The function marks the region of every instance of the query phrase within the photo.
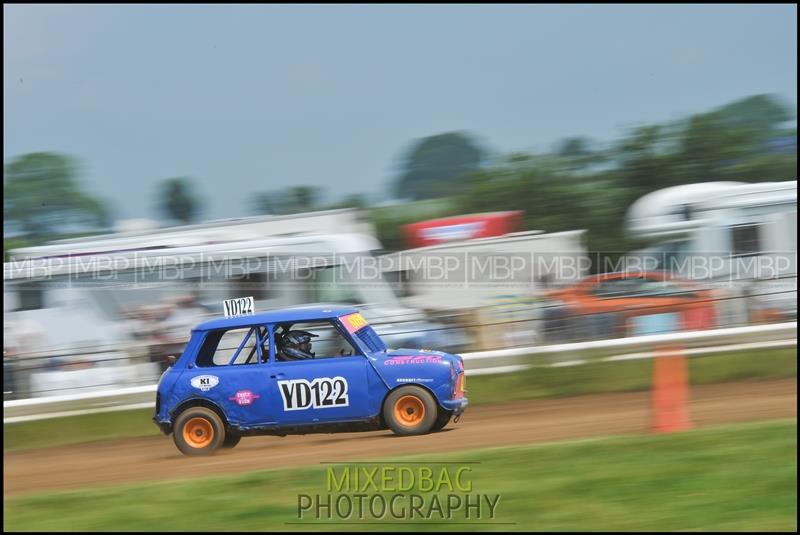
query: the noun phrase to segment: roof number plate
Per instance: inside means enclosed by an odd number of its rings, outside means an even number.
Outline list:
[[[230,317],[254,314],[254,299],[252,296],[249,297],[230,299],[224,301],[224,313],[225,317]]]

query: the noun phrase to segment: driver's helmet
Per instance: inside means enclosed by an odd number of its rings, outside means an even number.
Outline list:
[[[318,337],[318,335],[302,330],[292,330],[282,335],[282,351],[286,358],[294,360],[311,359],[316,355],[311,350],[312,345],[311,342],[311,337]]]

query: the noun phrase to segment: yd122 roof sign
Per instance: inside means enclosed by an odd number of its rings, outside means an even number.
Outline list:
[[[230,299],[224,301],[224,313],[225,317],[230,317],[254,314],[254,298],[252,296],[240,298]]]

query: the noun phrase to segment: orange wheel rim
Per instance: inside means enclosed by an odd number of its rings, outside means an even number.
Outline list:
[[[394,406],[394,414],[397,421],[401,424],[407,426],[414,426],[420,423],[425,418],[425,407],[422,401],[417,396],[407,395],[397,400]]]
[[[209,445],[214,440],[214,429],[210,422],[204,418],[196,417],[189,420],[183,427],[183,437],[185,442],[190,446],[194,448],[203,448]]]

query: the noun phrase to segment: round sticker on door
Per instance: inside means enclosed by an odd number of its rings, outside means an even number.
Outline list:
[[[202,376],[197,376],[191,379],[191,385],[196,388],[200,389],[202,391],[207,391],[219,384],[219,379],[217,376],[209,375],[200,375]]]

